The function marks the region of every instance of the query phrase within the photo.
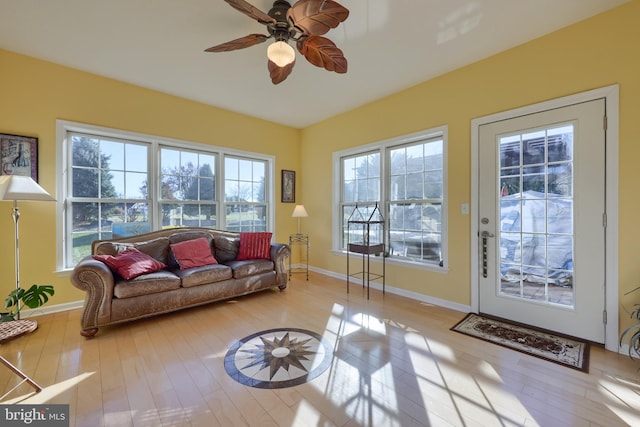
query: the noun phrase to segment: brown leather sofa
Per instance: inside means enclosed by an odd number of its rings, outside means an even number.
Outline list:
[[[81,335],[91,337],[98,333],[98,327],[119,323],[235,297],[275,287],[284,290],[287,285],[287,274],[285,262],[290,254],[289,245],[270,243],[270,259],[236,260],[240,244],[240,233],[193,227],[165,229],[123,238],[107,240],[97,240],[92,243],[92,255],[116,255],[132,247],[167,265],[163,270],[143,274],[127,281],[115,273],[103,262],[87,256],[76,265],[71,276],[72,284],[86,293],[81,320]],[[170,245],[181,242],[206,237],[218,264],[181,269],[173,256]]]

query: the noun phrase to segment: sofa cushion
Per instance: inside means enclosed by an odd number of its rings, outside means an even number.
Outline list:
[[[131,248],[134,247],[132,243],[107,242],[99,242],[95,248],[95,255],[111,255],[115,256],[119,253]]]
[[[160,237],[148,241],[133,243],[106,241],[101,242],[96,245],[95,250],[95,255],[116,255],[128,249],[135,248],[142,252],[147,254],[159,261],[168,265],[169,259],[169,239],[166,237]]]
[[[242,261],[236,260],[225,263],[233,270],[233,278],[239,279],[254,275],[272,271],[274,270],[274,264],[271,260],[257,259],[247,260]]]
[[[239,251],[236,260],[266,259],[270,259],[270,249],[272,232],[240,232],[240,238]]]
[[[119,275],[126,280],[132,279],[140,275],[160,270],[166,267],[165,264],[142,252],[135,248],[130,248],[116,255],[93,255],[94,259],[104,262],[111,270]]]
[[[188,240],[191,240],[201,238],[206,238],[209,243],[213,240],[213,236],[209,233],[204,231],[178,231],[173,234],[169,236],[170,244],[173,244]]]
[[[117,282],[114,288],[114,296],[117,298],[126,298],[163,292],[180,288],[181,279],[174,274],[164,269],[154,272],[141,275],[131,280],[121,280]]]
[[[225,262],[235,260],[238,254],[240,238],[232,238],[224,236],[215,236],[214,240],[215,258],[220,262]]]
[[[211,253],[211,247],[206,238],[203,237],[198,239],[188,240],[170,245],[172,253],[181,269],[204,266],[218,263]]]
[[[169,239],[165,236],[145,242],[135,243],[133,247],[134,247],[140,251],[149,255],[155,259],[163,263],[168,265],[169,261]]]
[[[182,287],[190,287],[205,284],[217,282],[229,279],[233,277],[231,268],[225,265],[217,264],[191,268],[183,270],[178,270],[174,272],[182,281]]]

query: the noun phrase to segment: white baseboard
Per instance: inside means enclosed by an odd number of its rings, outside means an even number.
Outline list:
[[[385,284],[385,291],[397,295],[402,296],[422,302],[432,304],[464,313],[467,313],[471,311],[471,307],[468,305],[461,304],[446,300],[429,296],[424,294],[414,292],[403,289],[387,284]],[[347,276],[345,275],[309,266],[309,270],[338,279],[347,280]],[[382,284],[371,280],[370,287],[382,291]]]
[[[298,263],[296,264],[292,264],[291,267],[293,269],[297,269],[306,268],[306,264],[302,264]],[[288,270],[288,267],[287,268]]]
[[[48,306],[35,309],[27,309],[23,308],[20,312],[20,316],[22,319],[27,318],[37,317],[42,315],[55,313],[62,312],[82,308],[84,301],[77,301],[73,302],[54,305],[48,305]]]

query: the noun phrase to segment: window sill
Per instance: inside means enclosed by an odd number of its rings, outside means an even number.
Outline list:
[[[54,275],[55,274],[60,277],[70,277],[73,271],[73,268],[69,268],[67,269],[61,269],[54,271]]]

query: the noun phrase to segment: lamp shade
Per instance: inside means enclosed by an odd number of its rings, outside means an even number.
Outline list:
[[[46,201],[56,201],[53,197],[29,176],[11,175],[0,176],[0,200],[6,200],[19,201],[23,200],[27,201],[31,200]]]
[[[270,45],[267,49],[267,54],[268,58],[278,66],[283,67],[291,63],[295,60],[295,52],[293,48],[287,43],[283,41],[276,41]]]
[[[303,205],[296,205],[292,214],[292,217],[308,217],[308,214]]]

